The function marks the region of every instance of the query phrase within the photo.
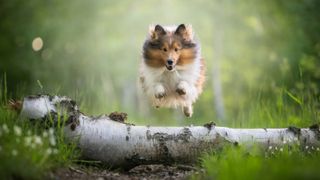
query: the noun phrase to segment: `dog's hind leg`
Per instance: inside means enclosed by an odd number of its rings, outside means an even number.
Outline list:
[[[183,111],[186,117],[191,117],[193,113],[193,109],[192,104],[188,105],[183,107]]]

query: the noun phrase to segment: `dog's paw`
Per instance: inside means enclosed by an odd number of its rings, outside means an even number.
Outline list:
[[[177,85],[176,92],[180,95],[186,95],[187,94],[187,90],[189,87],[188,83],[184,81],[182,81]]]
[[[186,94],[186,90],[182,88],[177,88],[176,91],[179,95],[185,95]]]
[[[192,116],[193,112],[193,110],[192,105],[188,106],[183,107],[183,111],[186,117],[190,118]]]
[[[161,84],[157,84],[155,87],[155,95],[154,93],[155,97],[155,98],[160,99],[165,97],[166,96],[166,92],[164,86]]]
[[[189,118],[192,117],[192,113],[188,112],[184,112],[185,116]]]
[[[165,97],[166,95],[166,93],[164,92],[160,92],[155,94],[155,98],[160,99]]]

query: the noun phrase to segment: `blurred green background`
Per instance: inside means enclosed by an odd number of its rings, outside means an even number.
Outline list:
[[[85,113],[98,114],[116,111],[128,112],[129,121],[140,124],[164,125],[193,124],[198,125],[210,121],[214,121],[221,125],[241,127],[274,126],[286,126],[291,123],[302,124],[319,121],[320,51],[320,0],[270,0],[266,1],[248,0],[239,1],[227,0],[153,1],[149,0],[97,1],[32,0],[26,1],[18,0],[0,1],[0,75],[3,83],[6,75],[9,97],[20,98],[27,94],[44,93],[66,95],[76,99]],[[142,46],[150,24],[172,25],[170,24],[191,23],[201,43],[203,56],[207,64],[207,80],[204,92],[196,103],[194,116],[190,119],[186,119],[179,110],[166,109],[154,110],[137,92],[137,78]]]

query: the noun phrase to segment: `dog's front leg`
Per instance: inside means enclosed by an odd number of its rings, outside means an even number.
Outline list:
[[[176,92],[180,95],[185,95],[187,94],[189,89],[190,89],[189,87],[190,85],[185,81],[180,81],[177,85]]]
[[[155,98],[160,99],[166,96],[165,86],[164,88],[163,84],[159,83],[156,83],[154,86],[154,94]]]

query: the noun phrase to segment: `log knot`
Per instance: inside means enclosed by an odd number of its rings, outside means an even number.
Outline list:
[[[319,124],[316,124],[312,125],[308,128],[315,133],[315,136],[319,142],[320,140],[320,128]]]
[[[301,129],[293,126],[289,126],[288,129],[288,131],[292,132],[294,135],[299,137],[301,134]]]
[[[215,124],[212,120],[211,122],[204,124],[203,126],[207,128],[209,131],[216,126],[216,122]]]
[[[109,117],[111,120],[123,123],[125,123],[125,122],[127,119],[127,113],[121,112],[113,112],[109,114]]]

